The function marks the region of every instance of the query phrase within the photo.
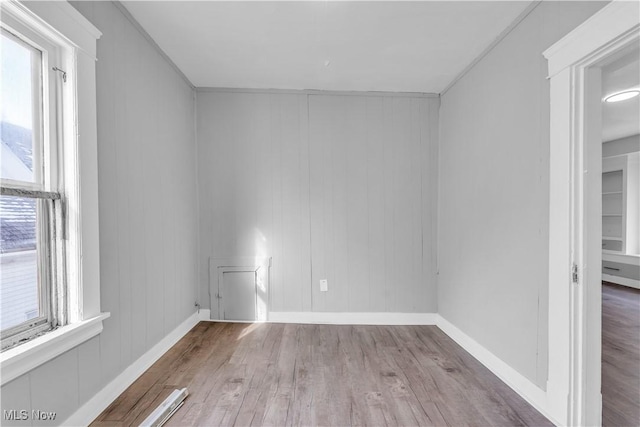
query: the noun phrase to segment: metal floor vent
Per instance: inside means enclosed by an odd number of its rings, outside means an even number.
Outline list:
[[[185,387],[180,390],[176,389],[140,424],[140,427],[159,427],[166,423],[171,416],[183,405],[184,401],[188,395],[188,391]]]

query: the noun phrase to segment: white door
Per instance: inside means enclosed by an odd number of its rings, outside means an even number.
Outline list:
[[[222,273],[221,288],[220,309],[223,320],[235,320],[252,321],[256,320],[256,307],[257,297],[256,274],[254,271],[228,271]]]

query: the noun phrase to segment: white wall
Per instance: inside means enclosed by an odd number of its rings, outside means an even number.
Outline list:
[[[437,99],[424,97],[384,96],[237,91],[199,91],[197,95],[197,125],[200,204],[200,300],[207,307],[209,284],[207,266],[208,258],[273,257],[270,311],[435,312],[437,308],[435,277],[435,222]],[[320,293],[318,283],[320,278],[329,280],[329,292]]]
[[[2,389],[2,409],[35,409],[58,412],[54,424],[61,423],[93,395],[194,312],[194,302],[196,298],[197,220],[193,90],[111,2],[78,2],[73,5],[104,33],[98,44],[97,81],[101,294],[102,311],[111,311],[111,317],[105,321],[102,334],[7,384]],[[19,426],[31,425],[31,421],[22,421]]]
[[[640,135],[633,135],[631,136],[607,142],[604,142],[602,147],[603,157],[611,157],[635,152],[640,151]]]
[[[549,89],[543,51],[602,7],[604,2],[542,2],[467,74],[442,96],[440,113],[439,202],[439,251],[438,306],[441,315],[541,388],[546,388],[547,368],[548,300],[549,118]]]
[[[310,307],[309,289],[301,285],[310,281],[308,206],[308,160],[306,96],[302,95],[197,92],[197,124],[200,218],[200,268],[201,302],[205,308],[209,306],[208,258],[260,257],[273,256],[275,260],[272,272],[273,305],[279,309],[299,310]],[[282,288],[282,282],[293,284],[287,294]],[[286,266],[280,262],[283,258],[290,260]],[[213,307],[215,316],[217,307]]]
[[[640,255],[640,164],[640,152],[627,154],[627,209],[626,218],[627,222],[626,231],[626,250],[627,254]]]

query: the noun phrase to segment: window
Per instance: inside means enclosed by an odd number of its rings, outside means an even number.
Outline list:
[[[64,75],[54,69],[60,69],[56,60],[59,56],[56,47],[42,38],[26,30],[22,33],[12,29],[3,28],[0,41],[2,70],[0,77],[0,135],[1,139],[0,180],[0,288],[1,311],[0,322],[3,350],[38,334],[64,324],[66,307],[63,299],[57,296],[64,294],[64,276],[56,274],[63,265],[64,243],[62,236],[62,182],[56,178],[59,169],[57,136],[59,132],[57,108],[59,101],[57,94],[61,92],[57,86],[63,83]]]
[[[102,34],[67,2],[32,2],[0,1],[0,8],[0,100],[0,222],[0,332],[2,340],[0,385],[4,384],[102,332],[102,321],[110,315],[100,311],[96,96],[95,74],[96,41]]]

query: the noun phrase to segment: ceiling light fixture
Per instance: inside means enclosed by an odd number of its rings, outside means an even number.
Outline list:
[[[637,96],[640,94],[640,90],[629,90],[625,91],[610,95],[605,98],[605,102],[611,103],[623,101]]]

